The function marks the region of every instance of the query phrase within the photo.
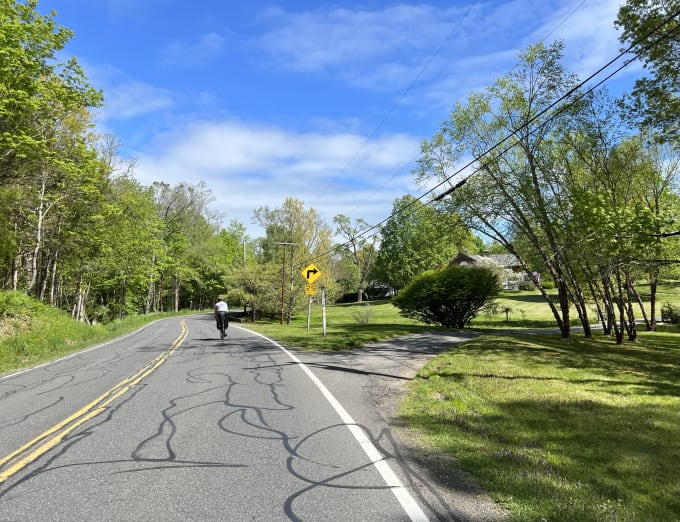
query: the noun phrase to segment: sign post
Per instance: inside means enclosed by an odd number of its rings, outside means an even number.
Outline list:
[[[308,306],[307,325],[307,332],[309,333],[310,330],[311,314],[312,297],[310,294],[308,297]]]
[[[308,333],[310,330],[312,297],[316,292],[316,285],[312,284],[321,276],[321,273],[314,264],[310,264],[300,272],[301,274],[306,281],[305,290],[305,294],[308,295],[308,305],[307,328]],[[324,337],[325,335],[325,316],[324,318]],[[324,295],[322,289],[322,300]]]

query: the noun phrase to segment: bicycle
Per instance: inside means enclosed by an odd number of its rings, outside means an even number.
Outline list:
[[[220,340],[223,341],[226,336],[226,330],[228,327],[228,317],[227,312],[218,312],[216,319],[217,319],[217,327],[220,333]]]

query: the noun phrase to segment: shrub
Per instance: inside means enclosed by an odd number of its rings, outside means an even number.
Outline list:
[[[452,265],[442,270],[429,271],[415,277],[397,296],[393,301],[402,315],[420,320],[429,324],[439,324],[445,327],[463,328],[476,316],[477,312],[490,302],[499,292],[498,276],[490,269],[483,267],[464,267]]]
[[[680,306],[675,306],[668,302],[663,305],[661,311],[662,317],[662,321],[667,323],[676,324],[680,323]]]
[[[365,325],[369,324],[371,319],[373,315],[373,311],[371,310],[370,305],[367,303],[357,307],[353,308],[352,313],[352,317],[357,323],[361,325]]]

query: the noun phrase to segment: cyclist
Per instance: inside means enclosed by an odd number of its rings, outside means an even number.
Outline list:
[[[218,299],[214,307],[214,314],[216,321],[217,327],[220,332],[221,339],[223,339],[226,335],[225,331],[228,327],[228,305],[222,298],[218,298]]]

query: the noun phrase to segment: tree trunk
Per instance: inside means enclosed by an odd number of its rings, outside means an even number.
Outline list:
[[[177,274],[175,274],[173,284],[173,311],[178,313],[179,309],[179,302],[180,296],[181,280]]]
[[[562,338],[569,338],[571,334],[569,302],[568,290],[567,285],[564,279],[560,279],[557,283],[558,294],[561,316],[562,319],[560,329]]]
[[[89,292],[89,288],[86,289],[83,284],[83,273],[81,268],[78,274],[77,280],[75,302],[72,311],[72,317],[79,322],[88,322],[86,312],[86,303],[87,295]]]
[[[656,331],[656,307],[657,301],[658,281],[658,271],[655,271],[650,280],[650,321],[651,331]]]
[[[57,286],[56,282],[57,278],[58,270],[57,271],[59,250],[55,250],[54,256],[52,265],[50,282],[49,303],[52,307],[56,305],[56,290]]]
[[[35,242],[31,258],[31,274],[27,288],[27,294],[31,294],[36,286],[38,273],[38,258],[42,242],[42,231],[45,212],[45,199],[46,183],[45,178],[43,175],[39,197],[39,204],[36,210],[37,217],[35,233]]]
[[[147,297],[145,305],[145,315],[150,313],[154,300],[155,279],[154,275],[155,269],[155,254],[152,255],[151,269],[149,275],[149,282],[148,286]]]

